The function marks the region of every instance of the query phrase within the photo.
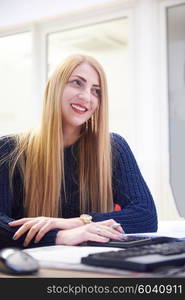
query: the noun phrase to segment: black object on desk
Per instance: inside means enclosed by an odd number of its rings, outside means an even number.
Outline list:
[[[38,261],[30,255],[17,248],[5,248],[1,250],[0,251],[0,271],[5,273],[17,275],[27,275],[32,274],[38,271],[39,267]]]
[[[185,266],[185,241],[175,241],[169,243],[153,244],[134,247],[118,250],[91,254],[85,257],[82,257],[81,262],[88,265],[98,266],[112,268],[122,269],[136,271],[142,271],[144,272],[156,270],[157,268],[165,266]]]
[[[99,242],[89,241],[86,242],[81,244],[83,246],[89,246],[108,247],[127,248],[128,248],[136,246],[148,245],[162,243],[166,243],[174,241],[178,240],[177,239],[172,237],[160,236],[148,236],[136,235],[132,234],[134,235],[124,235],[122,240],[111,240],[107,242],[103,243]]]

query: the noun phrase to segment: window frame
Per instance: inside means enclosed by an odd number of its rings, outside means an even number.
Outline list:
[[[164,214],[162,215],[164,219],[171,217],[172,218],[179,218],[179,214],[175,202],[170,181],[170,167],[169,136],[170,132],[169,115],[169,98],[168,91],[169,87],[168,76],[168,55],[167,24],[167,9],[174,6],[174,7],[183,4],[185,4],[185,0],[166,0],[160,4],[160,59],[161,63],[160,72],[160,106],[159,110],[160,114],[160,144],[161,158],[160,162],[161,192],[160,198],[164,200],[160,202],[161,210]],[[166,207],[168,207],[168,211],[166,211]]]

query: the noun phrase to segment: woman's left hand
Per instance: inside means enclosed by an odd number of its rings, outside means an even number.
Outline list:
[[[20,238],[24,233],[28,232],[27,234],[23,245],[26,247],[34,237],[36,237],[35,238],[34,242],[37,243],[41,240],[44,235],[49,231],[56,228],[61,229],[70,229],[81,226],[83,225],[82,221],[77,217],[78,218],[67,218],[69,219],[62,218],[40,217],[36,217],[32,218],[24,218],[10,222],[9,225],[13,227],[17,226],[21,226],[16,232],[13,237],[14,241]]]

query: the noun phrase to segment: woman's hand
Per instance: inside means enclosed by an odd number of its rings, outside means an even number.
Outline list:
[[[83,242],[90,241],[102,242],[103,243],[109,241],[109,239],[113,239],[115,240],[122,239],[123,237],[124,232],[120,224],[116,223],[113,219],[109,219],[109,220],[98,222],[92,222],[83,226],[80,227],[67,230],[63,230],[58,232],[57,234],[56,241],[56,245],[77,245]]]
[[[20,238],[24,233],[28,232],[25,239],[24,244],[25,247],[29,244],[31,240],[35,237],[35,243],[38,243],[47,232],[51,230],[56,228],[61,229],[69,229],[81,226],[83,225],[83,222],[78,217],[76,218],[71,218],[67,219],[63,218],[58,218],[40,217],[36,217],[34,218],[23,218],[9,223],[9,225],[13,227],[17,226],[21,226],[16,232],[14,235],[13,239],[16,240]]]
[[[57,244],[64,244],[63,237],[61,241],[61,236],[63,232],[66,237],[66,245],[72,245],[74,239],[74,245],[78,243],[78,239],[80,238],[79,243],[89,240],[98,241],[105,241],[105,237],[108,238],[117,239],[119,234],[124,232],[120,225],[115,222],[114,220],[110,219],[105,221],[99,222],[93,222],[89,224],[84,225],[80,218],[71,218],[67,219],[61,218],[37,217],[33,218],[23,218],[9,223],[9,225],[13,227],[17,226],[21,226],[14,235],[13,239],[16,240],[20,238],[23,234],[27,232],[26,237],[24,241],[24,247],[28,246],[31,240],[35,237],[34,243],[38,243],[47,232],[56,228],[63,230],[58,233],[60,233],[57,237]],[[84,227],[84,237],[83,234],[83,230],[71,231],[74,229],[79,229]],[[76,233],[78,236],[74,237]],[[116,226],[115,229],[112,227]],[[96,237],[96,239],[91,239]]]

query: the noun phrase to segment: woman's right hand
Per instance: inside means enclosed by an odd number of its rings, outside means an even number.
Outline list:
[[[116,240],[121,239],[123,238],[123,234],[124,232],[120,225],[116,223],[113,219],[109,219],[109,220],[98,222],[92,222],[83,226],[82,226],[75,228],[70,229],[62,230],[57,233],[56,241],[56,245],[77,245],[84,242],[89,241],[103,242],[102,243],[109,241],[109,239],[112,239]]]
[[[26,232],[26,236],[24,242],[24,247],[28,246],[28,245],[33,238],[35,238],[35,242],[38,243],[47,232],[51,230],[56,228],[61,229],[69,229],[85,225],[82,222],[79,217],[66,219],[62,218],[39,217],[34,217],[32,218],[24,218],[10,222],[8,226],[15,227],[20,226],[19,228],[14,235],[13,239],[16,240],[20,238]]]

